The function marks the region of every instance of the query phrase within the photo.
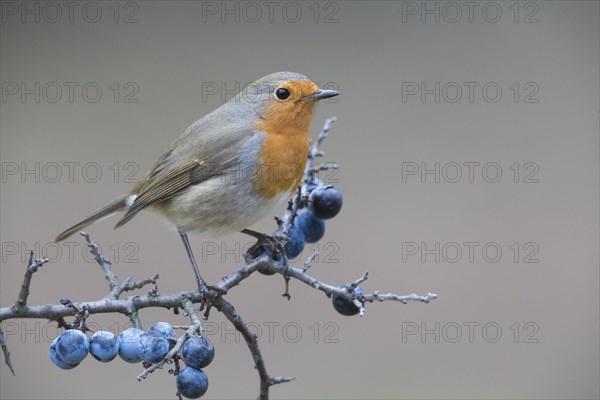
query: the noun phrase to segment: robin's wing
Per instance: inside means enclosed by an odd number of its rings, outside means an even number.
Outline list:
[[[175,162],[176,158],[173,154],[175,147],[160,158],[143,182],[136,187],[133,192],[137,196],[125,215],[116,223],[115,228],[122,226],[144,208],[157,204],[171,198],[177,194],[193,185],[201,183],[212,178],[223,174],[238,163],[239,153],[241,145],[239,141],[235,143],[223,143],[216,148],[212,148],[212,153],[204,158],[201,150],[198,154],[191,154],[182,160]]]

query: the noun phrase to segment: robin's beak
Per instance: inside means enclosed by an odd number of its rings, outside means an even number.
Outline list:
[[[339,95],[339,92],[335,90],[330,90],[320,89],[310,95],[304,97],[306,98],[304,99],[316,101],[319,100],[333,97]]]

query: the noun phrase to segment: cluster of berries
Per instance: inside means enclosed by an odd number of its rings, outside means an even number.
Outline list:
[[[289,259],[297,257],[304,249],[306,243],[316,243],[324,236],[326,228],[325,220],[331,219],[337,215],[341,209],[342,205],[342,195],[335,187],[322,185],[317,187],[318,182],[313,182],[315,186],[310,193],[308,201],[308,207],[299,212],[289,230],[290,241],[285,247],[286,254]]]
[[[316,180],[309,185],[308,189],[310,193],[308,200],[307,208],[300,210],[296,216],[293,223],[290,227],[288,232],[290,240],[284,247],[287,256],[290,260],[300,255],[304,249],[306,243],[315,243],[322,239],[326,230],[326,220],[333,218],[340,212],[342,205],[342,195],[335,187],[328,185],[323,185],[320,181]],[[353,302],[339,296],[334,296],[332,300],[334,309],[343,315],[350,316],[358,314],[360,310]],[[363,289],[357,285],[352,291],[355,298],[359,298],[364,295]],[[257,249],[253,255],[255,259],[266,251],[266,246],[264,245]],[[271,275],[275,273],[271,271],[259,269],[259,272],[266,275]],[[348,285],[343,285],[339,287],[350,290]]]
[[[316,243],[324,236],[326,228],[325,220],[335,217],[341,209],[342,205],[342,196],[340,192],[332,186],[322,185],[320,181],[316,180],[310,184],[309,189],[310,193],[308,201],[308,207],[301,210],[296,216],[293,223],[289,228],[288,233],[290,241],[283,247],[289,260],[298,257],[304,249],[306,243]],[[255,258],[265,253],[266,249],[266,245],[262,245],[251,255]],[[260,270],[258,271],[266,275],[272,275],[273,272]]]
[[[74,368],[82,362],[89,352],[97,361],[108,362],[114,359],[118,355],[128,363],[137,363],[143,361],[147,363],[156,363],[163,359],[176,342],[176,335],[171,325],[166,322],[157,322],[146,331],[136,328],[128,328],[117,336],[107,331],[97,331],[89,339],[83,331],[76,329],[70,329],[65,331],[50,344],[50,358],[55,365],[66,370]],[[204,336],[192,336],[185,341],[180,355],[187,366],[177,374],[176,384],[177,389],[182,396],[189,398],[198,398],[205,394],[208,388],[208,378],[201,368],[208,366],[214,358],[214,345]]]

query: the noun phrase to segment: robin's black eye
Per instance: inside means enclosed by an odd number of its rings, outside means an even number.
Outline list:
[[[283,88],[278,88],[275,92],[275,96],[280,100],[284,100],[288,98],[290,96],[290,92],[287,89]]]

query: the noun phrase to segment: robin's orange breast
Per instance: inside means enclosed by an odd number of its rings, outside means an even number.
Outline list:
[[[298,112],[293,113],[274,103],[271,111],[265,119],[259,120],[254,123],[254,128],[265,133],[265,137],[258,155],[259,166],[255,180],[258,193],[268,200],[285,192],[293,192],[299,184],[303,175],[306,162],[309,143],[309,129],[313,105],[309,103]]]

